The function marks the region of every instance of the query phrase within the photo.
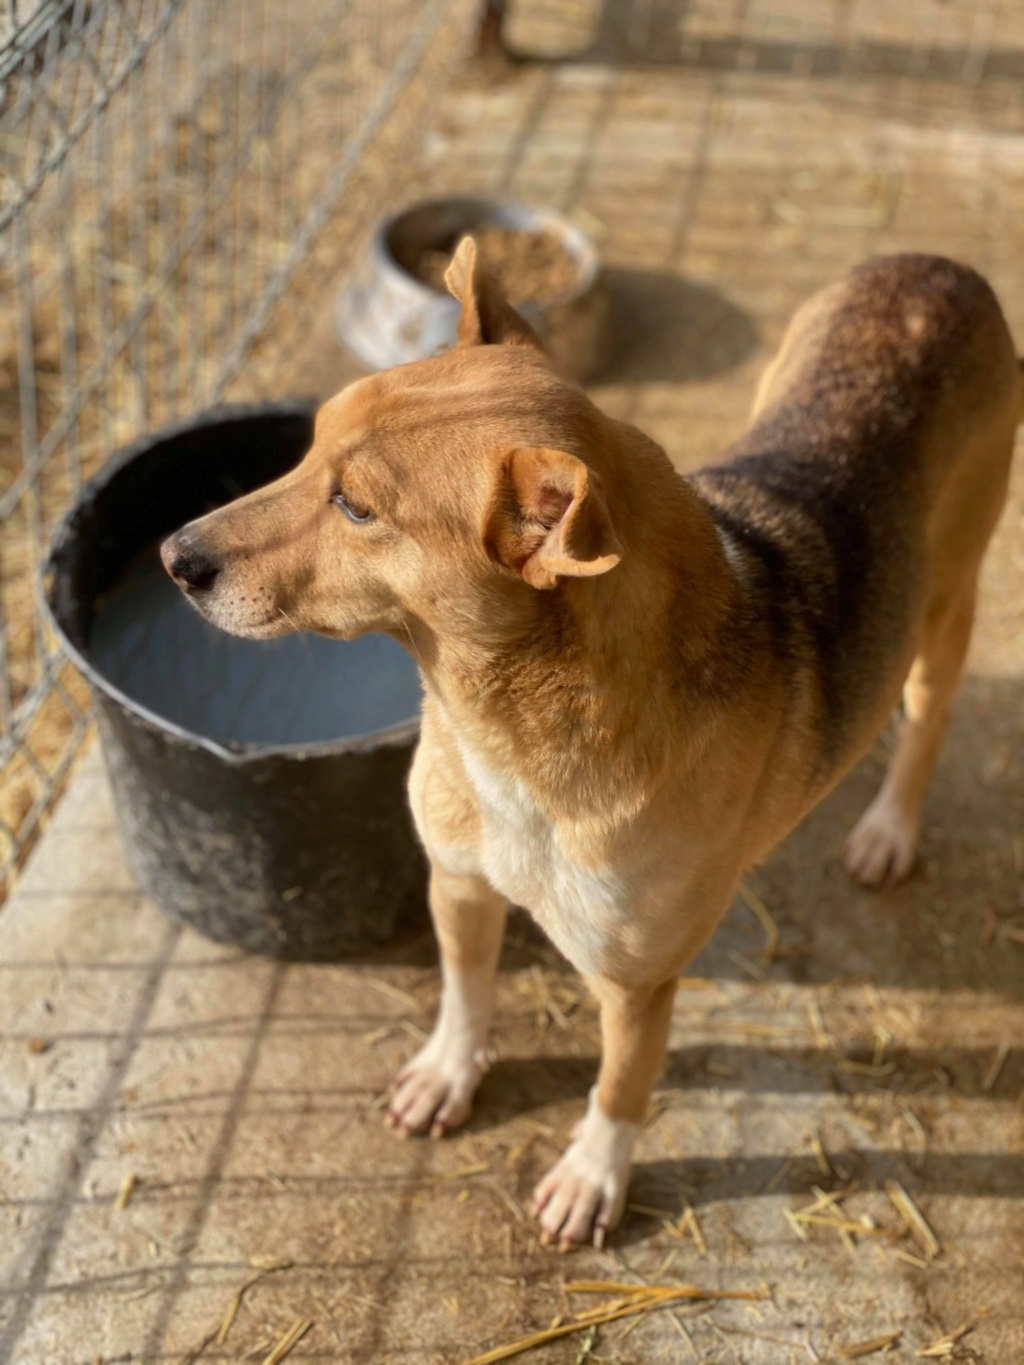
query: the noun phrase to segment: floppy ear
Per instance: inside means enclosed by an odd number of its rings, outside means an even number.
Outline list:
[[[445,273],[445,283],[452,296],[462,304],[462,310],[458,328],[458,346],[488,344],[526,345],[543,352],[544,346],[534,331],[508,302],[501,291],[487,275],[480,270],[475,241],[471,236],[465,236],[461,241]]]
[[[565,452],[544,448],[517,448],[509,454],[487,528],[487,544],[492,557],[519,574],[535,589],[553,589],[561,577],[590,577],[605,573],[619,563],[621,552],[597,475],[581,460]]]

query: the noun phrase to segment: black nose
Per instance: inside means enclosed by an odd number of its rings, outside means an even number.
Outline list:
[[[161,547],[161,558],[165,568],[174,580],[186,591],[199,591],[209,588],[217,577],[219,566],[210,554],[188,537],[180,533],[169,538]]]

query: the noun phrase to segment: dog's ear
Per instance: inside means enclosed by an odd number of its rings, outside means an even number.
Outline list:
[[[614,531],[598,476],[580,459],[560,450],[532,448],[515,448],[507,458],[487,526],[487,545],[490,554],[536,589],[553,589],[562,577],[589,577],[603,574],[619,563],[622,551]]]
[[[530,346],[543,352],[543,344],[530,326],[508,302],[498,287],[480,268],[475,241],[471,236],[465,236],[461,241],[445,273],[445,283],[450,293],[462,306],[457,336],[459,346],[489,344]]]

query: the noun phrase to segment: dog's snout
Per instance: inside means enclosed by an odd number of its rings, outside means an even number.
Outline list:
[[[179,586],[188,592],[200,591],[209,588],[217,577],[219,566],[210,554],[188,537],[180,533],[167,539],[161,547],[161,559],[166,570]]]

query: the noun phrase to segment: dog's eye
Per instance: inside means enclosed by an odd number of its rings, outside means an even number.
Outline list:
[[[332,502],[341,509],[350,520],[356,523],[365,523],[374,519],[374,514],[371,509],[350,502],[342,491],[338,491],[332,495]]]

